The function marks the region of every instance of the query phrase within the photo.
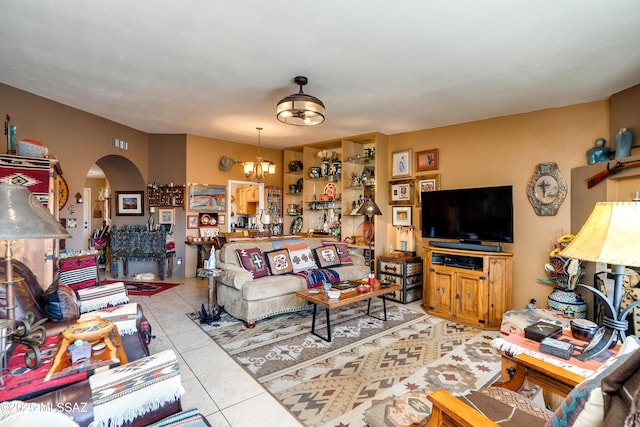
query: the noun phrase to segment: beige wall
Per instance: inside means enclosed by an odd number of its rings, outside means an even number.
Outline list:
[[[570,194],[556,217],[536,217],[526,195],[527,183],[537,163],[556,161],[570,187],[571,169],[586,164],[585,151],[592,147],[595,138],[609,136],[609,101],[596,102],[395,135],[389,136],[389,152],[409,147],[415,152],[432,148],[440,149],[440,168],[443,188],[509,184],[514,185],[515,203],[515,244],[504,246],[506,250],[514,253],[514,307],[524,307],[530,298],[535,298],[544,306],[550,288],[536,283],[536,278],[544,276],[543,264],[547,261],[547,252],[556,237],[570,230]],[[82,192],[87,172],[93,163],[108,156],[123,156],[130,160],[147,182],[159,181],[180,184],[194,183],[226,185],[227,180],[245,180],[240,166],[234,166],[231,171],[223,172],[218,169],[218,161],[224,155],[237,160],[252,160],[257,154],[257,146],[241,144],[190,135],[151,135],[0,83],[0,112],[11,116],[13,122],[18,128],[18,139],[27,138],[41,140],[60,161],[71,194]],[[283,168],[282,151],[263,148],[264,157],[278,163],[278,174],[273,183],[281,185]],[[113,136],[129,142],[129,151],[117,149],[110,144]],[[177,209],[178,228],[183,233],[193,232],[184,228],[187,213]],[[176,256],[186,256],[195,261],[194,248],[179,248]],[[193,272],[185,259],[185,275]],[[419,212],[414,212],[414,223],[419,225]]]
[[[596,138],[608,136],[609,130],[609,101],[596,102],[503,117],[439,128],[394,135],[389,138],[390,152],[409,147],[416,151],[439,148],[439,171],[443,189],[448,189],[479,186],[514,185],[514,244],[504,245],[503,250],[514,253],[513,308],[523,308],[532,297],[544,306],[551,287],[536,283],[537,277],[546,277],[543,266],[548,260],[547,255],[555,239],[571,229],[570,204],[570,192],[556,216],[541,217],[536,215],[527,198],[527,185],[536,165],[545,162],[556,162],[570,189],[571,169],[586,164],[586,150],[592,147]],[[414,213],[414,225],[419,226],[420,211]],[[422,246],[422,239],[418,237],[417,248]]]

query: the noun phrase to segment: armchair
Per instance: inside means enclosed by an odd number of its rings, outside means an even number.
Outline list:
[[[619,353],[588,378],[584,379],[578,375],[572,375],[563,369],[524,354],[514,357],[518,367],[510,380],[503,383],[498,383],[488,389],[475,391],[463,396],[457,397],[443,390],[430,394],[427,398],[433,405],[431,417],[427,426],[458,426],[539,425],[563,426],[568,425],[605,425],[609,426],[624,425],[638,425],[640,418],[640,353],[634,336],[626,341]],[[566,397],[554,413],[515,392],[522,386],[525,380]]]

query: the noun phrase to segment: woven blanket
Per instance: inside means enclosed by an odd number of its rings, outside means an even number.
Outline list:
[[[85,313],[85,315],[98,316],[106,320],[111,320],[117,327],[120,335],[130,335],[138,332],[136,321],[137,315],[137,303],[130,303],[128,304],[104,308],[104,309],[93,311],[89,313]]]
[[[325,281],[332,283],[336,283],[340,281],[340,277],[338,272],[331,269],[325,268],[323,269],[315,269],[291,273],[293,274],[302,277],[306,280],[308,288],[313,288]]]
[[[94,414],[94,420],[89,427],[118,427],[148,412],[156,410],[166,403],[176,401],[184,392],[181,382],[179,366],[175,354],[172,350],[167,350],[94,375],[89,378]]]
[[[582,376],[587,377],[594,373],[602,364],[603,360],[600,356],[584,362],[579,360],[574,357],[568,360],[540,352],[540,343],[524,337],[524,332],[510,335],[503,338],[497,338],[492,341],[491,346],[501,351],[509,352],[514,355],[525,353],[534,357]],[[568,341],[575,345],[583,346],[587,344],[574,339],[566,334],[562,336],[562,341]],[[613,349],[603,352],[602,358],[608,358],[618,351],[618,347]]]
[[[129,302],[129,298],[127,294],[124,282],[116,282],[116,283],[101,285],[90,288],[77,290],[80,312],[83,313],[100,309],[110,306],[125,304]]]

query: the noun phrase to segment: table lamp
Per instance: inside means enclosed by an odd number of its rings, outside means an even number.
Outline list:
[[[370,270],[373,274],[372,252],[373,232],[372,215],[383,215],[379,208],[373,200],[367,199],[358,210],[357,213],[358,214],[366,215],[369,223],[369,227],[371,234],[368,244],[369,244],[369,262]]]
[[[12,266],[12,245],[17,240],[52,239],[59,239],[71,237],[65,229],[43,205],[36,198],[27,187],[13,184],[0,184],[0,239],[6,246],[5,258],[6,286],[6,311],[8,319],[15,320],[15,305],[13,288],[14,280]]]
[[[628,324],[626,317],[640,302],[636,301],[620,312],[623,289],[623,280],[626,266],[640,267],[640,202],[598,202],[587,220],[572,242],[560,253],[561,257],[611,264],[615,276],[613,297],[610,299],[597,289],[586,285],[576,285],[592,293],[602,304],[604,315],[603,325],[605,329],[605,333],[599,341],[576,357],[580,360],[587,360],[597,355],[605,350],[618,339],[624,340]]]

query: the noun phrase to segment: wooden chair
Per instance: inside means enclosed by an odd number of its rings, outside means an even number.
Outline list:
[[[559,420],[553,425],[565,425],[577,417],[595,417],[603,420],[601,425],[622,425],[614,422],[612,418],[624,419],[631,416],[635,422],[640,421],[640,413],[634,413],[630,402],[626,405],[619,402],[626,395],[638,396],[640,385],[640,351],[629,351],[612,359],[587,379],[551,364],[525,354],[514,356],[515,368],[511,379],[505,382],[494,383],[493,387],[500,387],[508,390],[512,393],[520,389],[526,380],[560,396],[565,397],[553,416]],[[426,397],[433,404],[431,417],[426,425],[430,427],[439,426],[491,427],[500,425],[494,419],[504,421],[507,416],[514,425],[545,425],[547,419],[539,417],[539,423],[531,423],[532,416],[514,405],[510,408],[504,408],[507,399],[501,399],[491,403],[491,398],[474,400],[471,396],[478,391],[462,397],[457,397],[444,390],[439,390]],[[605,407],[597,405],[598,400],[596,394],[605,392]],[[544,409],[538,407],[542,416],[550,417],[550,413],[544,414]],[[606,406],[607,394],[610,401],[609,407]],[[525,402],[527,406],[533,402]],[[499,417],[494,416],[500,411]]]

